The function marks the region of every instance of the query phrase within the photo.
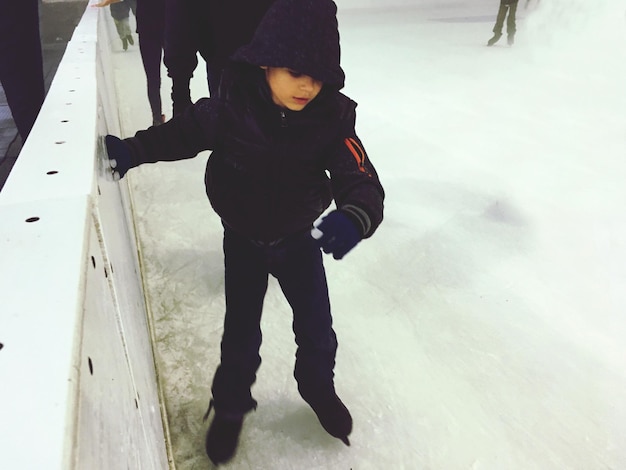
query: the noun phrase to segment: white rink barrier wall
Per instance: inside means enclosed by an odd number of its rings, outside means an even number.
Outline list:
[[[168,469],[169,465],[149,328],[126,182],[118,183],[105,178],[103,136],[109,133],[121,135],[114,84],[105,71],[110,70],[108,10],[88,6],[65,52],[38,119],[0,195],[0,467],[23,470]]]

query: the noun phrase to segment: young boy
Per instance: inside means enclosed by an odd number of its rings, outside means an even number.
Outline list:
[[[377,175],[354,129],[356,104],[338,91],[344,84],[344,73],[340,66],[340,50],[335,3],[331,0],[277,0],[262,20],[251,43],[235,52],[232,65],[223,78],[219,98],[203,98],[181,115],[158,127],[151,127],[124,141],[110,135],[105,139],[114,170],[122,177],[129,168],[145,163],[190,158],[206,149],[213,150],[208,161],[205,179],[207,194],[224,227],[225,290],[226,306],[220,364],[213,379],[210,409],[216,410],[206,437],[206,452],[215,465],[230,460],[235,453],[244,416],[258,405],[250,393],[261,361],[259,354],[261,339],[260,320],[269,274],[275,276],[293,311],[293,325],[297,346],[294,374],[301,396],[313,409],[326,432],[348,444],[353,418],[335,392],[333,372],[337,347],[320,247],[340,260],[362,239],[370,237],[382,221],[384,192]],[[334,198],[337,208],[312,227]]]

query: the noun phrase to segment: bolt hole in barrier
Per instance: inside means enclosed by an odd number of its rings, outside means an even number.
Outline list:
[[[165,432],[156,378],[147,311],[142,289],[129,190],[126,181],[116,182],[107,177],[104,134],[124,135],[119,123],[111,42],[118,35],[108,10],[88,6],[66,48],[37,119],[0,194],[0,296],[3,305],[0,320],[2,359],[0,363],[0,411],[4,432],[0,430],[0,454],[3,468],[62,470],[69,469],[169,469]],[[29,451],[32,436],[47,436],[37,444],[37,452]],[[70,91],[66,86],[71,80],[76,82]]]

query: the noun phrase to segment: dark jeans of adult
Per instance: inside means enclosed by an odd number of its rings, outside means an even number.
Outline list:
[[[182,114],[186,108],[192,105],[190,86],[190,82],[198,63],[198,52],[207,63],[207,83],[210,84],[208,60],[212,50],[211,36],[209,18],[209,5],[212,0],[165,0],[165,10],[166,14],[164,60],[169,76],[172,80],[172,90],[171,94],[174,117]],[[234,29],[237,25],[231,25]]]
[[[166,43],[164,61],[172,81],[172,98],[174,115],[180,114],[191,104],[190,89],[190,82],[197,65],[197,52],[201,55],[206,63],[207,80],[210,96],[218,96],[222,73],[227,65],[232,54],[240,47],[250,41],[261,19],[274,0],[165,0],[166,10]]]
[[[251,241],[226,227],[224,237],[226,311],[221,346],[221,362],[214,376],[212,390],[216,411],[238,416],[252,410],[257,405],[249,390],[256,379],[256,372],[261,363],[259,352],[262,340],[262,334],[260,326],[264,298],[267,289],[269,275],[276,277],[283,292],[293,311],[293,327],[297,348],[294,375],[301,393],[309,396],[334,390],[333,379],[337,341],[332,322],[326,277],[321,252],[308,230],[295,234],[276,244],[262,245]]]
[[[0,0],[0,82],[5,92],[8,104],[17,128],[23,140],[27,138],[39,113],[45,97],[42,50],[39,25],[39,0]]]
[[[500,6],[498,12],[495,25],[493,31],[496,35],[501,35],[506,18],[507,31],[507,35],[514,36],[516,32],[516,12],[518,4],[518,0],[501,0]],[[508,12],[508,18],[507,15],[507,10]]]
[[[161,65],[164,43],[165,11],[164,0],[149,1],[147,0],[138,0],[136,10],[137,31],[139,40],[140,53],[147,81],[147,91],[153,119],[160,119],[162,112],[162,106],[160,90],[161,88]]]

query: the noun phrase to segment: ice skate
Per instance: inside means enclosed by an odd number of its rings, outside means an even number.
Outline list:
[[[492,46],[500,39],[501,35],[502,34],[495,33],[493,37],[487,41],[487,46]]]
[[[235,455],[242,427],[244,415],[231,415],[227,413],[220,412],[216,410],[212,421],[206,434],[205,447],[206,452],[209,458],[214,465],[218,465],[230,461]],[[205,417],[207,417],[213,407],[212,401]]]
[[[323,428],[331,435],[339,439],[348,446],[350,445],[348,437],[352,430],[352,418],[349,411],[334,391],[332,393],[316,396],[302,396],[311,407],[317,416]]]

